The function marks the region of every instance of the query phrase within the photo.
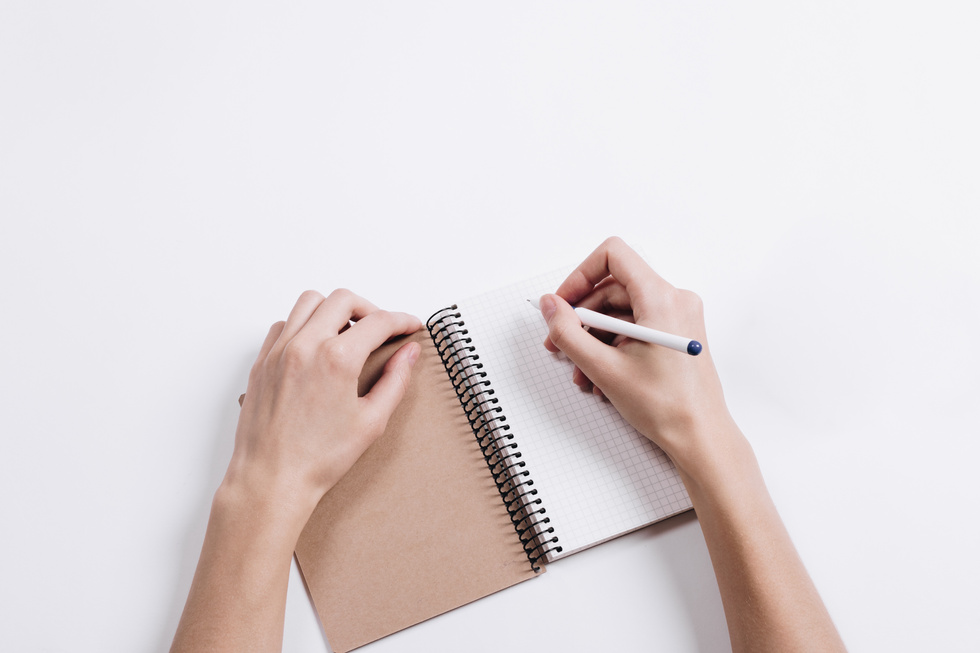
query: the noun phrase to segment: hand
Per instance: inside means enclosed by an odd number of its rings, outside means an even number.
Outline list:
[[[676,289],[651,269],[642,258],[619,238],[610,238],[600,245],[559,287],[556,294],[541,297],[541,309],[550,329],[545,345],[551,352],[563,351],[575,364],[573,383],[606,397],[634,427],[660,446],[683,471],[699,466],[703,457],[717,451],[722,432],[738,431],[729,415],[705,334],[701,298],[689,291]],[[705,347],[697,358],[660,346],[602,332],[585,332],[570,303],[660,330],[696,339]]]
[[[394,336],[413,333],[422,327],[418,318],[406,314],[383,311],[348,290],[336,290],[326,298],[314,291],[303,292],[286,321],[273,324],[252,368],[238,426],[232,459],[224,484],[242,483],[266,492],[281,492],[281,498],[300,508],[307,518],[316,504],[382,432],[407,387],[412,368],[420,352],[419,344],[407,343],[388,360],[381,377],[367,395],[358,397],[358,377],[369,354]]]
[[[542,296],[540,306],[550,328],[545,346],[551,351],[563,351],[576,365],[573,382],[606,396],[631,424],[661,447],[673,460],[692,500],[712,560],[728,622],[733,651],[844,650],[840,637],[797,555],[767,491],[754,454],[728,412],[705,334],[702,303],[694,293],[676,289],[659,276],[622,240],[612,237],[595,250],[559,287],[556,295]],[[663,347],[608,334],[585,331],[568,302],[663,331],[697,339],[705,347],[697,358]]]

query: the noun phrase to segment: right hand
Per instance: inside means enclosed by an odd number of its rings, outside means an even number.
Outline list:
[[[584,388],[605,396],[634,427],[662,448],[680,469],[688,474],[711,459],[720,463],[728,446],[742,438],[729,413],[705,334],[702,302],[695,293],[675,288],[651,269],[644,260],[621,239],[613,237],[602,243],[560,286],[554,295],[542,296],[540,306],[550,331],[544,345],[552,352],[563,351],[576,365],[572,381]],[[571,305],[588,308],[655,329],[696,339],[703,344],[703,351],[696,357],[664,347],[609,334],[585,332]]]

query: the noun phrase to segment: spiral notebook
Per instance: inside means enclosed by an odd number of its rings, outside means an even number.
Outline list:
[[[671,462],[662,451],[627,423],[610,404],[571,384],[572,363],[541,346],[547,330],[540,314],[524,300],[554,290],[566,275],[557,272],[470,299],[436,312],[427,322],[427,329],[409,337],[423,344],[407,393],[382,435],[349,472],[321,501],[297,543],[296,558],[333,651],[342,653],[540,574],[549,562],[690,509],[691,503]],[[377,379],[387,359],[405,342],[401,339],[378,350],[368,361],[360,382],[362,394]]]

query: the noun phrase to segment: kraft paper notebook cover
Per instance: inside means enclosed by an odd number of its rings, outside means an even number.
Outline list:
[[[690,509],[691,503],[667,455],[627,424],[611,405],[571,384],[572,363],[541,346],[547,330],[540,315],[523,300],[554,290],[565,275],[555,273],[462,302],[432,315],[425,330],[411,336],[423,346],[406,395],[384,433],[319,504],[297,543],[296,557],[331,647],[339,653],[350,650],[535,576],[551,561]],[[380,374],[384,364],[404,339],[380,348],[369,360],[359,383],[362,394]]]

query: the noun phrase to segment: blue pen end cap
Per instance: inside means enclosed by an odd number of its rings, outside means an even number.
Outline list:
[[[688,345],[687,349],[687,353],[692,356],[696,356],[701,353],[702,349],[702,345],[697,341],[692,340]]]

